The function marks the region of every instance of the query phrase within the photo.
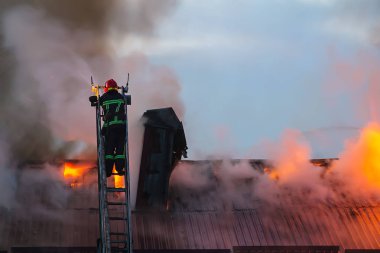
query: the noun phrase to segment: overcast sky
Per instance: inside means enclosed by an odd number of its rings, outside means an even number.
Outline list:
[[[198,159],[211,155],[231,153],[232,157],[260,157],[259,147],[264,140],[276,141],[286,129],[298,129],[312,145],[314,157],[337,156],[347,136],[356,136],[359,128],[377,117],[375,92],[380,84],[380,52],[380,1],[372,0],[236,0],[232,1],[218,0],[199,1],[193,0],[182,0],[173,13],[162,22],[155,37],[147,41],[134,37],[128,37],[121,51],[126,54],[130,51],[141,50],[156,64],[168,66],[174,70],[182,86],[182,96],[185,106],[184,124],[191,158]],[[375,109],[370,108],[368,100],[375,101]]]

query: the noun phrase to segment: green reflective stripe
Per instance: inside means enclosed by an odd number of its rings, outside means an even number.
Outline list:
[[[122,124],[125,124],[125,121],[121,120],[118,120],[114,121],[109,122],[108,126],[109,125]]]
[[[125,155],[115,155],[115,159],[124,159],[125,157]]]
[[[112,125],[121,124],[125,124],[126,121],[121,120],[118,120],[109,122],[103,124],[103,127],[106,127]]]
[[[108,100],[103,102],[102,105],[118,104],[123,104],[124,102],[124,100],[122,99],[115,99],[113,100]]]
[[[105,155],[105,159],[114,159],[114,155]]]

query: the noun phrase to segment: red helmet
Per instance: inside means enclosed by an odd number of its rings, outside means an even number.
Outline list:
[[[113,79],[109,79],[109,80],[105,82],[105,86],[104,91],[106,92],[110,89],[117,89],[118,87],[116,81]]]

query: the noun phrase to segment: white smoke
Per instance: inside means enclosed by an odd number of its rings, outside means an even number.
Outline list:
[[[174,169],[171,179],[172,193],[177,194],[174,199],[174,208],[213,209],[224,209],[231,210],[236,209],[257,208],[263,203],[269,204],[266,208],[279,207],[291,210],[293,205],[306,205],[313,206],[323,203],[327,205],[332,204],[352,203],[356,201],[378,201],[380,197],[380,166],[379,159],[380,129],[378,124],[372,123],[361,130],[360,135],[353,138],[346,144],[344,149],[339,156],[339,160],[331,161],[330,165],[311,163],[311,149],[299,131],[293,130],[285,131],[281,139],[267,146],[262,146],[266,151],[267,161],[232,160],[224,158],[218,161],[187,163],[181,163]]]

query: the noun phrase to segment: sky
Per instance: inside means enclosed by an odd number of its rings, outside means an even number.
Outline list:
[[[239,157],[261,158],[260,147],[263,142],[278,140],[286,129],[298,129],[312,146],[314,158],[335,157],[339,154],[347,137],[355,137],[362,126],[373,120],[377,113],[372,113],[368,102],[369,86],[378,87],[380,83],[373,80],[379,71],[380,19],[378,1],[306,0],[237,0],[233,1],[215,0],[203,1],[181,0],[173,12],[162,20],[154,37],[149,39],[130,36],[125,39],[124,46],[119,49],[121,53],[127,54],[135,50],[142,50],[153,63],[170,67],[175,73],[181,84],[181,95],[185,109],[183,121],[189,148],[189,158],[202,159],[215,155]]]

